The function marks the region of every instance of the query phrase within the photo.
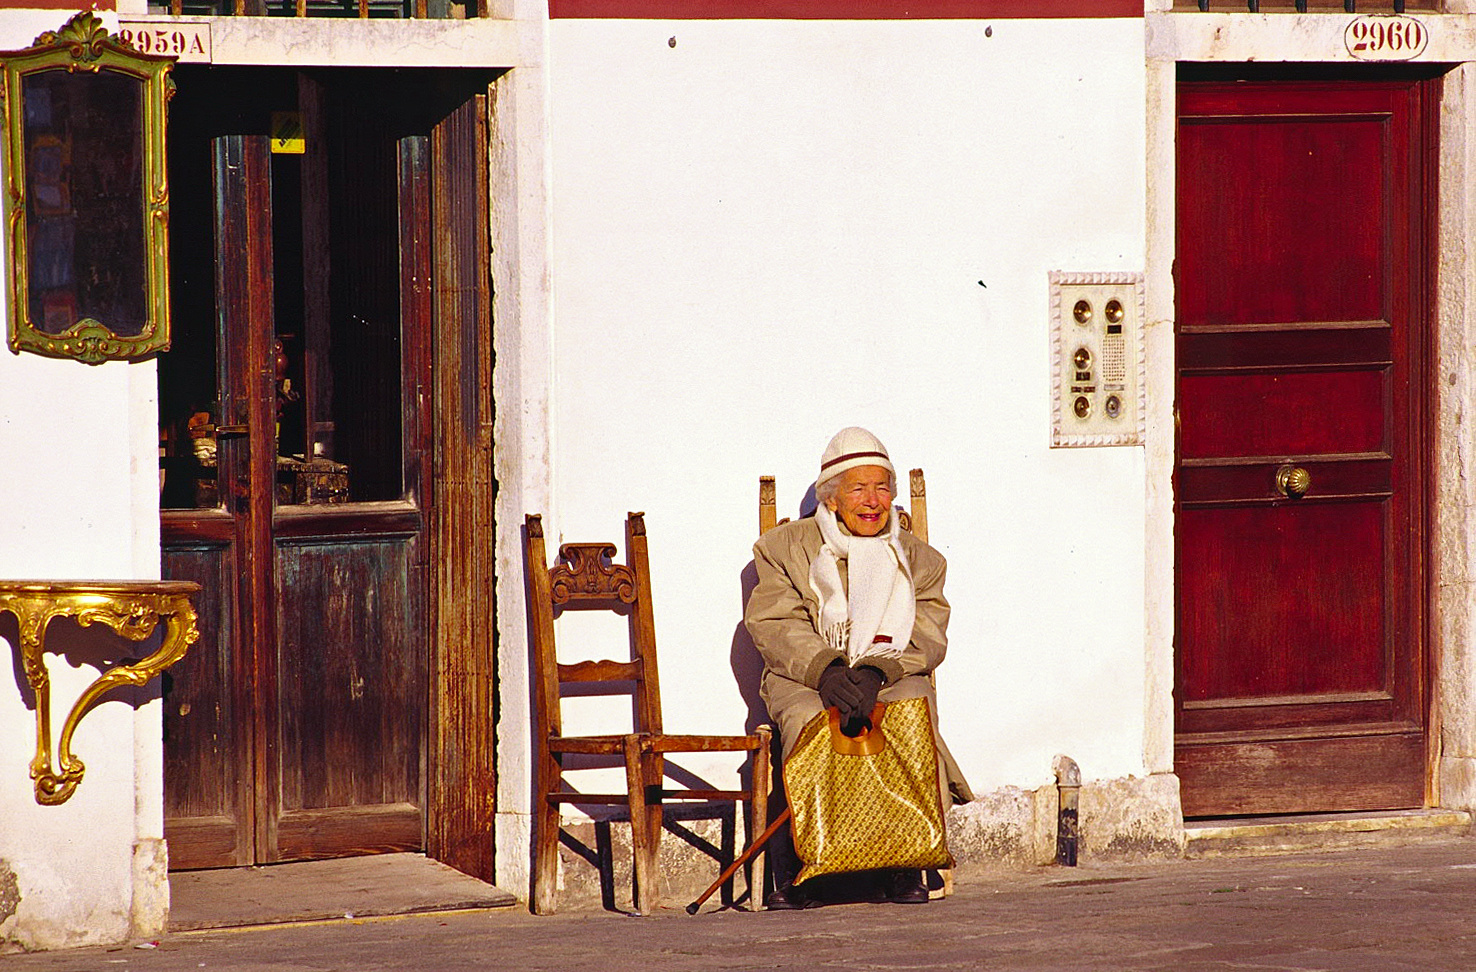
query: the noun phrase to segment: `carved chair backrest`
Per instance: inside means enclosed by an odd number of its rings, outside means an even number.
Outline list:
[[[633,686],[635,731],[660,734],[662,726],[647,542],[643,513],[633,511],[626,520],[626,564],[614,563],[615,545],[608,543],[567,543],[560,546],[558,561],[550,568],[547,564],[541,517],[531,513],[525,520],[525,554],[529,578],[530,614],[537,680],[535,720],[539,739],[562,735],[560,711],[563,684],[624,683]],[[628,661],[592,660],[560,663],[556,657],[555,615],[570,610],[605,610],[628,616],[631,655]]]
[[[922,469],[911,469],[909,474],[910,510],[897,508],[897,513],[902,526],[926,543],[928,538],[926,488]],[[761,535],[781,523],[788,522],[788,518],[778,519],[775,492],[775,481],[773,476],[761,476],[759,482],[759,531]]]

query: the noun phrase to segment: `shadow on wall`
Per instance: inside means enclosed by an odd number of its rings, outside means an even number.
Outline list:
[[[730,666],[738,689],[747,709],[744,732],[752,733],[758,726],[771,722],[760,692],[764,661],[752,641],[741,615],[735,627],[730,650]],[[741,614],[746,615],[748,602],[757,583],[756,567],[751,559],[740,573],[740,595]],[[817,504],[813,482],[807,489],[801,501],[798,515],[801,519],[814,515]]]
[[[101,622],[84,627],[71,618],[56,618],[44,631],[44,654],[53,658],[46,668],[54,672],[55,659],[59,659],[74,670],[87,666],[96,670],[98,676],[120,665],[139,661],[157,650],[162,640],[162,630],[157,630],[141,641],[135,642],[121,637]],[[37,703],[35,691],[25,673],[19,624],[14,615],[0,612],[0,640],[11,648],[12,674],[22,702],[28,710],[34,711]],[[156,678],[141,686],[119,684],[94,701],[89,710],[106,701],[119,700],[137,709],[161,697],[162,679]],[[58,698],[54,696],[51,701],[53,735],[61,730],[60,719],[69,712],[74,698]]]
[[[741,616],[733,634],[730,652],[730,665],[738,690],[747,710],[744,731],[752,733],[759,725],[772,724],[761,694],[761,684],[764,666],[762,657],[753,642]],[[764,887],[778,887],[790,883],[799,870],[799,862],[793,848],[789,826],[787,822],[768,844],[768,875]],[[782,742],[775,726],[771,756],[772,777],[767,823],[779,817],[788,806],[782,776]],[[741,609],[745,617],[749,600],[757,584],[756,565],[751,559],[740,573]],[[814,515],[817,505],[813,482],[806,490],[799,508],[799,519]],[[743,768],[744,787],[749,785],[752,763]]]

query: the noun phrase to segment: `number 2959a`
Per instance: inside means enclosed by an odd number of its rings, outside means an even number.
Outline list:
[[[1351,21],[1345,30],[1345,44],[1350,56],[1365,60],[1409,60],[1423,53],[1428,41],[1428,31],[1422,22],[1414,18],[1397,15],[1359,16]]]
[[[146,54],[172,56],[183,62],[210,62],[212,58],[210,30],[208,24],[176,21],[120,21],[119,38],[139,52]]]

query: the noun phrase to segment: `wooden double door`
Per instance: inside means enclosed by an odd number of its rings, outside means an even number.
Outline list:
[[[1180,81],[1178,96],[1176,581],[1177,587],[1176,765],[1186,817],[1423,807],[1427,781],[1428,426],[1437,81],[1364,77],[1293,80]]]
[[[446,525],[446,516],[491,509],[489,475],[480,476],[486,494],[467,501],[455,469],[490,462],[490,356],[487,346],[486,79],[444,78],[424,72],[229,70],[180,67],[169,132],[174,347],[160,360],[161,521],[164,576],[199,581],[202,640],[164,682],[166,835],[174,868],[226,866],[428,848],[436,843],[433,814],[460,800],[486,807],[489,793],[440,790],[434,760],[458,741],[439,730],[447,706],[439,676],[471,654],[490,654],[490,639],[444,644],[438,597],[466,600],[444,565],[472,555],[471,519]],[[462,836],[480,844],[463,870],[490,872],[490,816]],[[479,787],[490,787],[490,750],[483,754]],[[464,494],[438,505],[438,491]]]

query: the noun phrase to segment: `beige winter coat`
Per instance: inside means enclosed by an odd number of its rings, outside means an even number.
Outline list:
[[[844,653],[831,647],[819,636],[813,619],[819,615],[819,599],[809,584],[809,567],[823,544],[819,524],[810,517],[777,526],[762,536],[753,548],[757,582],[746,607],[745,624],[765,664],[760,690],[769,712],[778,725],[787,756],[805,723],[823,709],[816,688],[821,672],[835,660],[845,660]],[[911,639],[899,658],[869,659],[865,663],[882,671],[885,680],[878,697],[883,702],[912,697],[927,697],[933,715],[935,734],[948,785],[954,799],[966,802],[973,795],[937,730],[937,702],[930,673],[943,661],[947,650],[946,629],[951,609],[943,594],[947,561],[937,550],[903,530],[899,539],[910,563],[916,596],[916,617]],[[846,561],[839,562],[843,583],[846,579]]]

